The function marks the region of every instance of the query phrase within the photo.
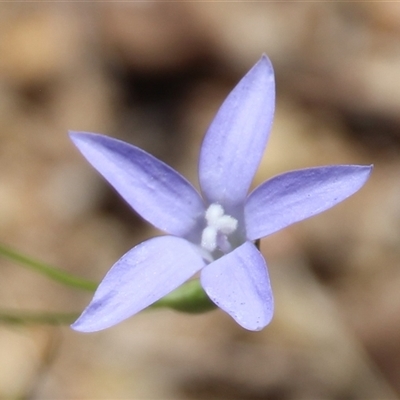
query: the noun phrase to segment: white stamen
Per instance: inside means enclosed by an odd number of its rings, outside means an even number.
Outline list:
[[[222,206],[214,203],[210,205],[206,211],[205,216],[207,223],[207,225],[202,233],[201,244],[202,247],[212,253],[218,246],[224,253],[230,251],[230,245],[226,236],[232,233],[237,229],[238,221],[230,215],[225,215],[224,210]]]
[[[211,252],[214,251],[217,245],[217,230],[214,228],[216,227],[208,226],[202,231],[201,245],[203,248]]]
[[[216,228],[223,233],[227,235],[235,231],[237,227],[238,223],[238,221],[234,218],[228,215],[222,215],[224,216],[220,217],[216,224]]]
[[[214,225],[218,220],[218,219],[224,215],[224,211],[221,205],[217,204],[211,204],[206,211],[205,216],[206,219],[208,223],[208,225]]]

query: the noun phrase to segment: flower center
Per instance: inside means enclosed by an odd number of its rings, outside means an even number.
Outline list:
[[[229,215],[225,215],[223,207],[219,204],[213,203],[206,209],[205,217],[207,224],[202,233],[201,241],[201,245],[206,251],[212,252],[218,249],[224,253],[228,253],[233,249],[228,239],[228,235],[229,235],[236,231],[238,224],[238,220]]]

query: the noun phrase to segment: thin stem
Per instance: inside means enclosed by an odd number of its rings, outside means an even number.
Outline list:
[[[80,313],[57,313],[21,311],[0,310],[0,324],[10,324],[14,325],[33,324],[63,325],[67,325],[71,323],[76,320]]]
[[[53,280],[65,285],[84,290],[94,292],[97,287],[97,283],[76,276],[67,272],[60,270],[53,266],[40,262],[9,248],[9,247],[0,244],[0,255],[25,267],[29,268],[42,274]]]

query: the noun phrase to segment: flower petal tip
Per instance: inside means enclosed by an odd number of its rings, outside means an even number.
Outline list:
[[[86,326],[84,325],[86,324],[75,323],[71,325],[69,327],[75,331],[82,333],[92,333],[100,331],[105,329],[109,327],[108,326],[100,328],[93,328]]]
[[[80,131],[73,131],[69,130],[68,133],[69,136],[72,142],[76,145],[84,140],[85,140],[97,137],[101,137],[104,136],[96,133]]]
[[[78,332],[88,333],[93,332],[100,330],[101,329],[94,329],[90,327],[90,323],[89,326],[84,322],[86,321],[82,321],[82,316],[81,316],[72,324],[70,325],[71,329],[72,329]]]
[[[79,326],[80,324],[78,322],[80,320],[75,321],[74,323],[70,325],[70,328],[76,331],[81,332],[85,332],[87,331],[83,329]]]
[[[271,323],[274,313],[274,307],[273,302],[264,310],[264,314],[260,314],[259,316],[251,315],[249,314],[247,319],[245,320],[236,319],[236,322],[243,328],[250,331],[260,331],[262,330]]]
[[[85,133],[83,132],[81,132],[69,130],[68,133],[69,137],[72,139],[73,139],[82,135],[83,134]]]
[[[357,168],[361,171],[360,175],[362,182],[360,182],[361,184],[360,188],[364,185],[369,178],[372,173],[374,166],[373,164],[369,165],[362,165],[354,166],[352,167]]]
[[[70,131],[68,131],[68,134],[70,139],[73,143],[79,150],[79,145],[87,138],[88,134],[89,133],[84,132]]]
[[[269,77],[269,79],[273,84],[274,82],[274,69],[271,61],[267,55],[263,54],[262,56],[249,72],[255,71],[259,71],[260,74],[265,74],[265,76]]]
[[[71,329],[72,329],[78,332],[87,333],[97,332],[111,327],[117,324],[119,321],[115,322],[112,317],[108,318],[104,316],[100,317],[96,314],[96,310],[99,305],[95,302],[91,302],[74,323],[70,325]]]
[[[260,59],[256,65],[258,64],[262,64],[267,67],[271,69],[273,69],[272,63],[269,57],[264,53],[263,53]]]

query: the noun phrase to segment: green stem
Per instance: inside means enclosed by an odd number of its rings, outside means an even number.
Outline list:
[[[67,272],[60,270],[53,266],[40,262],[7,247],[1,244],[0,245],[0,255],[25,267],[29,268],[42,274],[53,280],[65,285],[88,291],[93,292],[97,289],[97,284],[93,282],[76,276]]]
[[[202,313],[218,308],[209,298],[200,284],[199,280],[193,280],[185,283],[175,290],[151,305],[147,309],[162,308],[171,308],[178,311],[190,313]]]
[[[41,312],[19,311],[0,310],[0,324],[10,324],[14,325],[33,324],[63,325],[70,324],[77,319],[80,313],[55,313]]]

